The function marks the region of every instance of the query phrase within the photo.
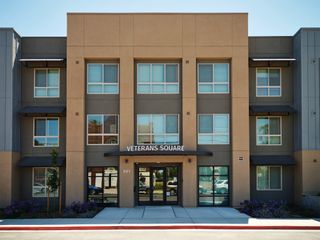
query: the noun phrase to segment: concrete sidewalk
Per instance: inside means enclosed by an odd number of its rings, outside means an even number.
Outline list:
[[[124,208],[106,208],[94,217],[95,220],[99,219],[103,219],[107,222],[116,222],[120,224],[145,224],[168,223],[196,223],[235,224],[244,224],[248,223],[249,216],[240,212],[233,208],[214,208],[210,207],[198,208],[185,208],[177,206],[145,206],[147,207]]]
[[[68,229],[77,228],[90,229],[90,227],[96,227],[96,229],[120,229],[131,228],[136,229],[151,226],[151,228],[156,226],[160,229],[169,229],[170,227],[183,228],[192,228],[196,229],[203,228],[219,228],[219,226],[226,228],[267,228],[273,227],[281,229],[281,227],[314,227],[320,230],[320,219],[258,219],[252,218],[232,208],[213,208],[209,207],[199,208],[185,208],[177,206],[158,206],[156,207],[115,208],[106,208],[93,218],[34,219],[8,219],[0,220],[0,231],[10,226],[19,228],[24,226],[31,227],[59,227],[65,227]]]

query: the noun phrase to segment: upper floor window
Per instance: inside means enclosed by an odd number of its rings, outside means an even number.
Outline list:
[[[118,94],[119,92],[119,65],[115,63],[91,63],[87,64],[87,93],[90,94]]]
[[[137,117],[137,144],[179,144],[179,119],[178,114],[138,114]]]
[[[198,117],[198,144],[229,144],[229,114],[199,114]]]
[[[179,94],[179,64],[175,63],[138,63],[137,66],[137,94]]]
[[[59,97],[60,93],[59,92],[60,73],[59,69],[35,69],[35,78],[34,93],[34,97],[37,98],[45,97],[46,98],[48,97],[55,98]]]
[[[275,117],[271,116],[273,117],[257,117],[256,122],[256,133],[257,131],[256,141],[257,145],[281,145],[282,143],[282,135],[281,130],[282,126],[281,121],[281,117]]]
[[[87,117],[87,144],[90,145],[114,145],[118,144],[119,133],[118,126],[119,126],[118,119],[118,115],[114,115],[108,114],[105,115],[101,114],[88,114]]]
[[[36,147],[58,147],[59,145],[59,119],[57,118],[34,118],[34,127],[33,142],[33,146]]]
[[[282,188],[282,167],[280,166],[257,166],[256,170],[257,178],[257,190],[281,190]]]
[[[257,68],[256,73],[256,96],[259,97],[280,97],[281,95],[281,69],[279,68]]]
[[[229,64],[227,63],[199,63],[198,66],[198,93],[229,93]]]

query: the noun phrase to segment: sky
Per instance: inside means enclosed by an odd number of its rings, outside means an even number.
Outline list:
[[[320,0],[0,0],[0,27],[12,27],[22,36],[66,36],[66,13],[69,12],[209,12],[216,13],[225,12],[247,12],[249,15],[249,36],[292,36],[302,27],[320,27]]]

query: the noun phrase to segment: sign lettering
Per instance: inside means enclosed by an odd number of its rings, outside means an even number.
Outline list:
[[[182,145],[133,145],[131,146],[127,146],[127,151],[129,152],[133,152],[154,151],[184,151],[184,146]]]

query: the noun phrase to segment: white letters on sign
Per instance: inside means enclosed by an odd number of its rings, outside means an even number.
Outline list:
[[[127,151],[129,152],[140,151],[138,152],[145,151],[184,151],[184,146],[182,145],[137,145],[133,145],[131,146],[127,146]]]

